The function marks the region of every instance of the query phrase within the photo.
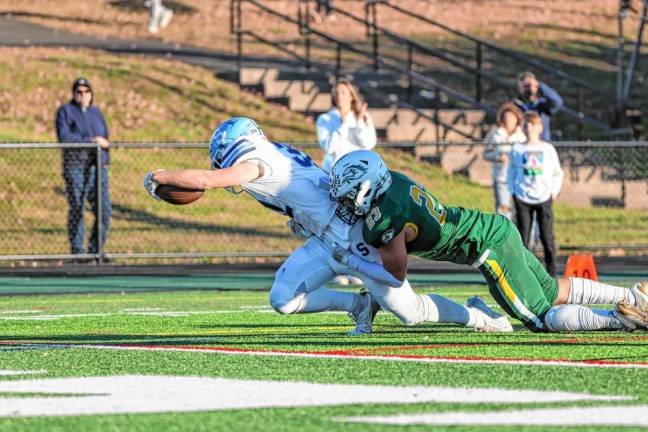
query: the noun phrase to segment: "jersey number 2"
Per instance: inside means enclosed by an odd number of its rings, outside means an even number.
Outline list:
[[[430,215],[438,222],[440,226],[444,225],[446,218],[446,213],[444,207],[431,195],[416,185],[412,185],[410,188],[410,196],[417,205],[425,207]]]

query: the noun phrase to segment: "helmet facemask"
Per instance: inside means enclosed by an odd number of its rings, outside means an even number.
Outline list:
[[[348,224],[353,224],[368,212],[372,203],[372,192],[371,183],[368,179],[363,182],[358,184],[355,189],[350,190],[346,195],[338,199],[338,206],[336,210],[336,216],[344,222]],[[331,200],[335,200],[332,196]]]

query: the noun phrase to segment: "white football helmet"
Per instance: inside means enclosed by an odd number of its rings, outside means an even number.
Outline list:
[[[367,150],[357,150],[344,155],[334,164],[329,175],[330,181],[330,196],[332,200],[338,201],[339,205],[336,211],[336,215],[345,222],[351,224],[368,213],[372,206],[379,197],[384,194],[391,185],[392,181],[391,175],[384,162],[378,154]]]

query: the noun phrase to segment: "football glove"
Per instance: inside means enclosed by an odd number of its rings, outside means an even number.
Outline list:
[[[157,187],[160,185],[157,182],[153,181],[153,176],[154,172],[162,171],[164,170],[158,170],[154,171],[150,171],[145,175],[144,180],[144,186],[146,190],[152,198],[158,201],[162,199],[156,194]]]
[[[292,233],[294,235],[300,238],[302,238],[306,239],[312,236],[312,233],[294,220],[295,219],[290,219],[287,223],[287,225]]]
[[[349,260],[353,254],[346,249],[336,244],[332,251],[332,255],[335,261],[345,266],[349,267]]]

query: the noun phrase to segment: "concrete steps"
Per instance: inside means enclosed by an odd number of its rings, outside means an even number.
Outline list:
[[[354,81],[362,83],[361,92],[371,107],[369,111],[373,118],[379,137],[389,141],[466,141],[482,139],[482,124],[486,115],[482,111],[445,108],[439,110],[437,115],[441,125],[435,125],[435,110],[429,107],[422,107],[417,111],[394,106],[393,102],[385,102],[385,95],[382,99],[372,97],[372,93],[378,89],[388,95],[402,93],[407,91],[403,84],[395,82],[389,73],[361,70],[354,74]],[[331,109],[332,101],[330,92],[331,84],[327,76],[302,69],[280,70],[276,68],[254,68],[250,67],[241,69],[240,84],[245,87],[262,93],[267,100],[287,106],[291,110],[304,113],[314,117]],[[367,92],[362,87],[368,87]]]

